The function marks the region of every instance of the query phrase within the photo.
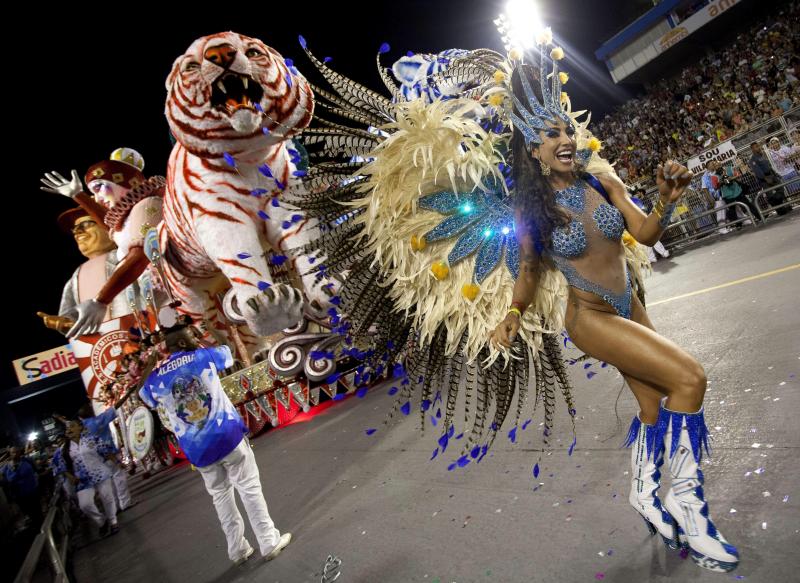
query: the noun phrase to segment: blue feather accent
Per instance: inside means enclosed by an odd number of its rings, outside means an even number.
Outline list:
[[[690,413],[674,412],[662,407],[659,413],[659,418],[657,423],[656,440],[663,442],[668,430],[672,429],[669,451],[669,458],[674,456],[678,448],[681,432],[685,424],[693,455],[696,462],[700,464],[703,448],[709,456],[711,454],[708,439],[708,431],[704,419],[703,409],[696,413]]]
[[[307,42],[305,38],[301,35],[298,35],[298,39],[300,44],[303,49],[306,49],[307,47]]]
[[[639,429],[641,426],[641,422],[637,415],[635,416],[631,424],[626,438],[624,442],[622,447],[626,448],[632,446],[635,441],[638,435]]]
[[[475,267],[474,278],[477,283],[482,283],[487,276],[492,272],[499,262],[502,256],[503,242],[505,237],[501,235],[489,236],[488,239],[481,248],[478,254]]]
[[[460,233],[470,225],[478,220],[479,216],[472,214],[460,214],[448,217],[427,233],[425,235],[425,239],[429,242],[437,241],[442,239],[446,239]]]

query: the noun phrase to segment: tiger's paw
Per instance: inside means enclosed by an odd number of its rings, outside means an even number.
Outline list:
[[[243,299],[236,298],[225,306],[226,312],[233,311],[234,319],[243,320],[254,333],[260,336],[268,336],[297,325],[303,319],[304,302],[302,293],[293,287],[283,284],[275,284],[263,290]]]

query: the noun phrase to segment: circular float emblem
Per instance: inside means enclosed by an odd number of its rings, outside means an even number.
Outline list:
[[[154,432],[154,425],[152,415],[146,407],[140,406],[134,410],[128,421],[128,440],[132,455],[135,459],[139,460],[145,457],[152,447]]]
[[[108,384],[113,382],[118,372],[120,358],[124,355],[124,345],[129,341],[129,335],[127,331],[117,330],[104,335],[93,345],[90,356],[91,367],[95,377],[100,384]]]

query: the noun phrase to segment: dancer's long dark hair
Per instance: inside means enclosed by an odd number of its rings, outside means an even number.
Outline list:
[[[540,243],[545,249],[550,246],[552,232],[555,227],[567,225],[568,219],[556,206],[554,190],[541,172],[541,166],[532,156],[522,133],[515,128],[513,132],[511,144],[513,157],[514,200],[516,209],[520,212],[527,230],[536,235],[534,239],[538,248]],[[542,101],[538,76],[530,65],[523,64],[515,68],[512,77],[512,91],[522,104],[526,104],[527,100],[520,78],[521,73],[526,76],[538,99]],[[520,118],[524,119],[520,112],[514,111]]]

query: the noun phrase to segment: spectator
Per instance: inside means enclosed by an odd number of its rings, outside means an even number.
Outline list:
[[[793,25],[800,17],[800,4],[792,2],[753,26],[748,32],[741,34],[725,48],[701,59],[672,78],[663,80],[650,87],[645,95],[628,101],[599,122],[593,132],[605,139],[605,155],[611,162],[615,162],[618,173],[624,168],[629,182],[652,182],[655,169],[665,151],[672,157],[685,160],[697,154],[705,148],[796,107],[800,98],[797,70],[797,47],[800,42],[800,27]]]
[[[9,460],[3,468],[0,478],[7,489],[10,501],[17,504],[20,509],[29,519],[33,528],[38,528],[42,521],[42,514],[38,475],[34,463],[28,458],[23,456],[23,451],[21,447],[15,446],[9,449]]]
[[[759,190],[770,189],[766,194],[767,201],[770,206],[778,206],[786,203],[784,188],[772,188],[780,183],[780,179],[774,171],[760,143],[756,141],[750,144],[751,156],[747,163],[748,167],[758,183]],[[783,207],[776,211],[780,216],[791,211],[791,207]]]
[[[800,147],[793,144],[782,146],[777,137],[771,137],[768,143],[768,147],[767,154],[776,173],[779,175],[782,182],[786,182],[798,176],[798,173],[796,168],[798,155],[800,152]],[[800,184],[794,183],[786,186],[787,192],[792,193],[800,189]]]
[[[728,225],[738,219],[738,214],[742,209],[733,203],[742,203],[746,205],[756,220],[759,215],[757,209],[744,193],[744,189],[736,178],[736,174],[734,168],[733,163],[729,162],[717,170],[717,173],[720,178],[720,191],[722,199],[726,205],[734,205],[726,207],[726,218]],[[751,220],[748,218],[741,223],[744,225],[752,224]]]
[[[721,183],[720,177],[717,171],[719,168],[719,163],[714,160],[709,160],[705,166],[705,171],[701,178],[701,184],[704,191],[711,200],[713,200],[714,207],[718,209],[716,215],[717,222],[720,227],[718,231],[721,234],[726,234],[731,231],[726,225],[726,218],[727,214],[724,208],[725,203],[722,199],[722,194],[720,189]]]
[[[227,541],[229,559],[238,564],[248,559],[254,550],[244,536],[244,524],[234,498],[234,488],[239,494],[259,544],[261,555],[270,561],[291,541],[291,534],[279,532],[271,519],[262,491],[258,467],[246,436],[247,431],[241,417],[226,395],[221,385],[219,373],[234,363],[228,347],[200,348],[190,327],[178,325],[166,332],[166,344],[171,356],[148,376],[140,393],[141,399],[152,408],[162,408],[189,461],[197,467],[211,496]]]

